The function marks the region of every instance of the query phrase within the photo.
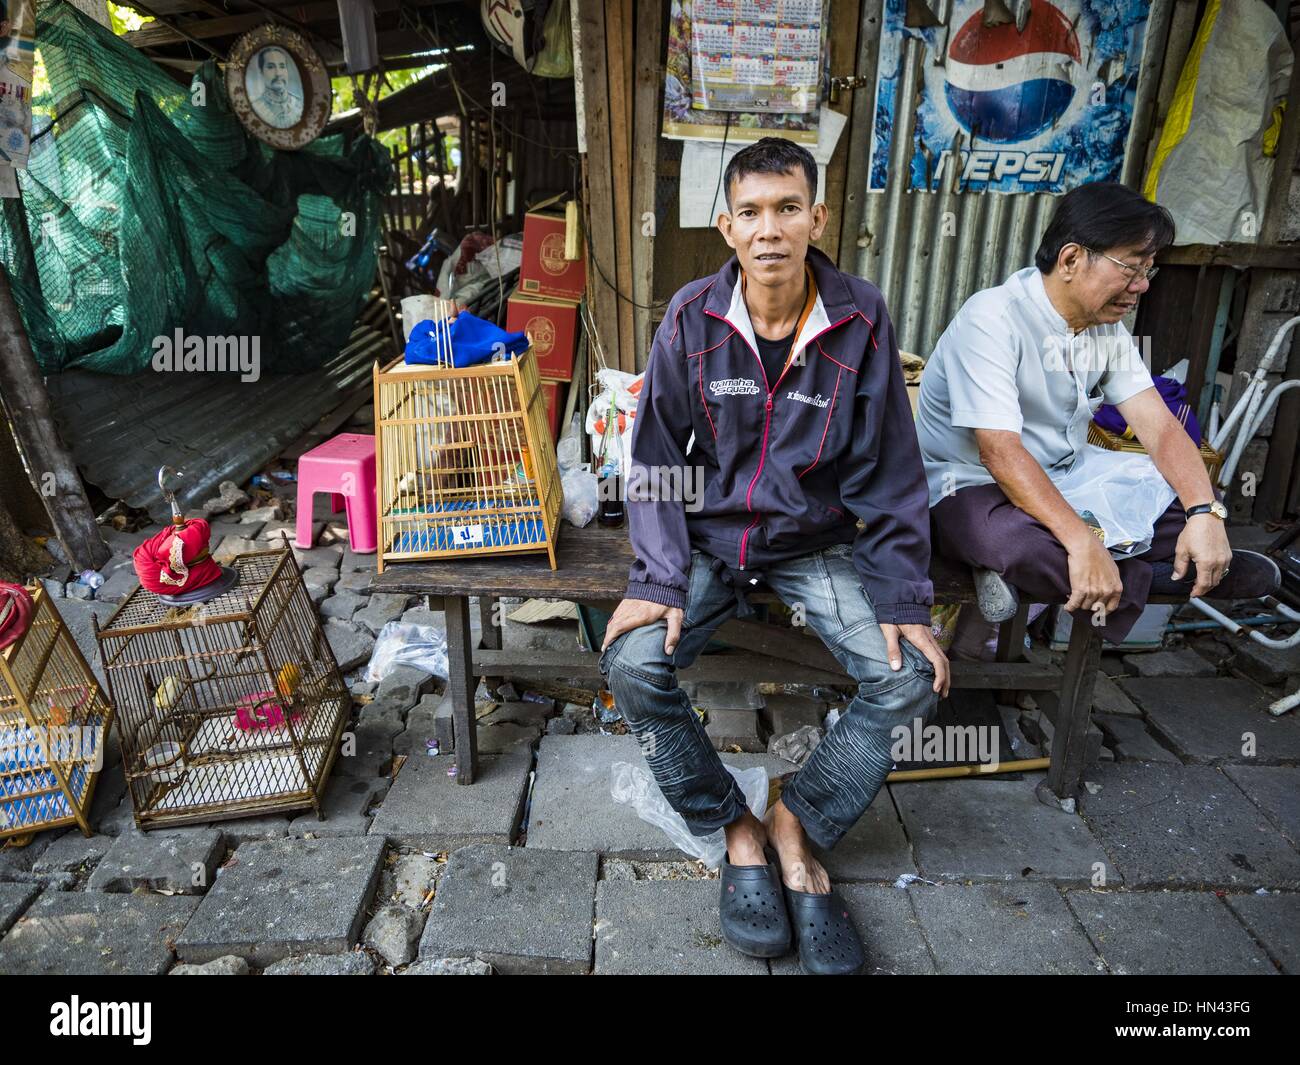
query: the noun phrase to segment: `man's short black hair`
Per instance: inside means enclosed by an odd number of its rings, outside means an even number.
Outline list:
[[[802,169],[809,185],[809,207],[815,202],[818,179],[817,165],[811,153],[803,147],[793,142],[782,138],[769,136],[762,138],[737,152],[726,167],[724,178],[725,194],[728,211],[731,211],[732,183],[754,173],[782,174]]]
[[[1151,255],[1174,242],[1175,224],[1169,211],[1122,184],[1114,182],[1097,182],[1075,188],[1062,197],[1042,238],[1035,256],[1035,264],[1042,273],[1050,275],[1065,244],[1076,243],[1099,252],[1127,245],[1139,245],[1143,255]]]

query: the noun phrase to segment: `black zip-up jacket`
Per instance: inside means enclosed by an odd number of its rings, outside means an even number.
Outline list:
[[[841,543],[855,542],[853,559],[880,623],[929,623],[932,598],[927,485],[893,331],[879,290],[867,281],[840,272],[823,252],[810,247],[807,254],[818,296],[778,380],[768,382],[742,295],[738,260],[733,256],[718,274],[689,283],[674,296],[653,343],[634,419],[628,492],[629,531],[636,555],[625,596],[685,608],[692,546],[718,558],[734,570],[761,571],[765,565]]]

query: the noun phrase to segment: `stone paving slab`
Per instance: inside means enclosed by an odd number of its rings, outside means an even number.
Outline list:
[[[114,838],[105,835],[83,836],[79,830],[71,830],[52,842],[45,852],[34,861],[31,867],[34,873],[74,872],[86,866],[95,864],[106,854],[115,842]]]
[[[1149,892],[1068,891],[1065,899],[1113,974],[1124,975],[1275,975],[1274,966],[1218,897],[1211,893],[1156,891]]]
[[[768,975],[766,961],[744,955],[727,945],[721,937],[719,918],[719,881],[713,880],[602,881],[596,887],[595,970],[596,975]]]
[[[387,777],[357,777],[342,774],[331,777],[326,784],[322,798],[321,809],[325,819],[319,818],[314,810],[308,810],[295,817],[288,825],[288,835],[295,837],[311,836],[319,838],[347,835],[365,835],[373,819],[371,808],[387,791],[391,783]]]
[[[41,890],[38,885],[23,883],[0,883],[0,938],[10,928]]]
[[[1216,670],[1211,662],[1190,648],[1173,649],[1123,655],[1123,660],[1126,667],[1139,677],[1148,678],[1207,678],[1215,676]]]
[[[869,808],[830,852],[814,846],[814,854],[836,882],[846,881],[879,880],[893,881],[902,874],[917,872],[910,843],[888,788],[882,788]]]
[[[1300,725],[1293,716],[1274,717],[1267,712],[1268,697],[1248,681],[1232,678],[1218,678],[1189,680],[1163,679],[1124,680],[1123,686],[1143,708],[1154,732],[1188,763],[1207,765],[1234,762],[1253,764],[1273,764],[1300,761]],[[1255,736],[1255,751],[1252,756],[1243,753],[1246,732]]]
[[[282,959],[267,967],[262,973],[266,976],[283,975],[290,976],[327,976],[374,975],[377,962],[365,951],[351,951],[335,955],[310,954]]]
[[[386,836],[392,844],[432,851],[447,850],[473,843],[511,843],[518,829],[531,761],[531,752],[524,749],[493,757],[480,758],[478,776],[472,785],[462,786],[446,773],[455,761],[450,755],[410,757],[403,765],[378,810],[369,830],[372,836]]]
[[[836,890],[844,901],[862,941],[867,959],[863,975],[929,975],[937,972],[907,891],[881,885],[837,884]],[[800,971],[797,957],[793,954],[770,962],[772,975],[797,975]]]
[[[588,973],[591,963],[593,903],[599,860],[594,853],[531,850],[481,843],[453,851],[444,870],[420,943],[419,956],[423,960],[471,955],[487,962],[500,973]]]
[[[1300,768],[1260,766],[1224,766],[1223,771],[1286,837],[1296,846],[1300,846]]]
[[[1096,863],[1106,864],[1108,881],[1117,875],[1101,846],[1080,817],[1042,804],[1035,795],[1035,786],[1042,776],[1033,773],[1020,780],[969,779],[935,780],[889,785],[898,805],[920,869],[927,878],[941,880],[1003,880],[1046,879],[1067,883],[1090,884]]]
[[[176,945],[177,954],[184,962],[201,963],[226,955],[238,955],[260,968],[291,955],[310,953],[341,953],[356,944],[367,907],[378,883],[384,847],[381,838],[365,837],[306,840],[287,839],[249,842],[241,845],[213,883]]]
[[[172,963],[174,941],[199,904],[197,897],[142,894],[132,895],[46,890],[0,942],[0,975],[162,975]]]
[[[543,736],[539,745],[536,782],[534,786],[528,830],[528,846],[561,850],[587,850],[613,856],[654,860],[679,860],[685,857],[658,828],[642,820],[631,806],[616,804],[610,796],[610,768],[616,761],[646,767],[636,737],[595,735]],[[771,779],[797,767],[774,756],[754,754],[724,754],[721,761],[741,769],[763,765]]]
[[[1285,893],[1262,895],[1226,895],[1224,900],[1288,975],[1300,975],[1300,895]]]
[[[1140,717],[1141,711],[1137,706],[1112,678],[1100,671],[1096,677],[1092,701],[1094,715],[1100,713]]]
[[[942,974],[1026,974],[1031,975],[1098,974],[1105,968],[1066,903],[1050,883],[1027,881],[1014,884],[944,885],[936,887],[916,885],[909,889],[919,919]]]
[[[1179,757],[1163,746],[1150,734],[1143,719],[1123,714],[1094,714],[1093,719],[1109,740],[1117,761],[1153,761],[1179,763]]]
[[[1130,888],[1175,885],[1254,889],[1260,886],[1288,888],[1300,887],[1300,855],[1220,770],[1211,767],[1120,763],[1095,767],[1088,773],[1100,790],[1082,795],[1082,814]]]
[[[139,888],[170,891],[180,894],[203,894],[214,878],[216,868],[224,853],[223,834],[215,829],[202,829],[194,834],[172,835],[124,833],[118,837],[93,872],[87,885],[88,891],[131,892]]]

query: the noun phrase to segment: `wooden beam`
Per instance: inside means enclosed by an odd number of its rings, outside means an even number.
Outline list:
[[[657,152],[662,86],[660,59],[663,27],[667,12],[667,4],[646,2],[638,6],[636,15],[632,166],[632,275],[634,368],[633,372],[643,371],[652,340],[650,305],[653,301],[654,231],[644,234],[646,215],[654,223]]]
[[[1214,245],[1195,244],[1170,247],[1158,253],[1157,265],[1203,265],[1230,266],[1240,268],[1269,268],[1295,270],[1299,256],[1295,245],[1263,243],[1257,244],[1233,243]]]
[[[6,411],[55,531],[76,570],[99,569],[112,554],[102,538],[73,459],[58,436],[48,396],[4,268],[0,267],[0,398]]]
[[[223,12],[217,17],[181,20],[161,17],[146,10],[134,0],[123,0],[124,4],[160,20],[123,35],[124,40],[135,48],[153,47],[195,40],[238,35],[271,19],[270,6],[258,11],[230,14]],[[284,8],[283,12],[275,12],[286,24],[297,25],[316,23],[332,25],[338,33],[338,7],[335,0],[314,0],[314,2]],[[396,11],[400,6],[400,0],[373,0],[376,14]],[[211,13],[222,9],[205,4],[203,8]],[[408,32],[404,36],[414,44],[419,40]]]
[[[611,280],[615,283],[619,369],[634,374],[636,358],[631,298],[632,294],[631,140],[630,75],[631,56],[626,49],[625,29],[629,35],[632,21],[631,0],[615,0],[607,5],[606,33],[608,90],[610,123],[610,155],[614,200],[614,262],[606,265],[606,270],[614,270]]]
[[[585,161],[587,193],[584,206],[589,250],[588,277],[588,294],[592,319],[599,337],[599,346],[616,369],[620,367],[617,299],[612,284],[616,281],[614,186],[610,148],[610,89],[607,75],[605,8],[603,0],[573,0],[577,8],[584,100],[584,123],[587,151]]]
[[[838,262],[847,183],[849,143],[852,139],[852,124],[847,122],[826,170],[823,196],[829,210],[828,224],[815,245],[833,260]],[[830,66],[832,73],[850,75],[856,73],[857,43],[862,16],[863,0],[842,0],[830,5],[830,26],[828,30],[831,51]],[[838,113],[850,115],[856,93],[842,93],[837,103],[827,105]]]

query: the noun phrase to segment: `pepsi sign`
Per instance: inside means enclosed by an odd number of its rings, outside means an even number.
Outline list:
[[[917,100],[913,149],[905,178],[913,191],[957,186],[966,191],[1061,192],[1088,181],[1118,179],[1127,140],[1150,0],[1031,0],[1022,7],[1024,21],[985,26],[983,0],[955,0],[948,24],[923,30],[904,26],[906,0],[887,0],[879,61],[869,189],[882,190],[887,186],[890,145],[895,132],[908,127],[897,106],[911,96],[898,85],[908,42],[920,41],[922,80]]]

